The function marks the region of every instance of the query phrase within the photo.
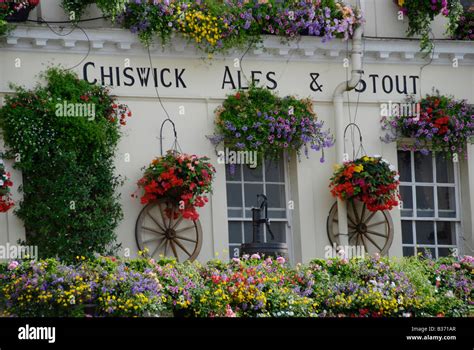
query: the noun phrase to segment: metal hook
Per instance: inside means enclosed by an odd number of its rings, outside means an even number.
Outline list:
[[[168,119],[165,119],[161,125],[160,132],[160,152],[162,157],[163,155],[163,129],[166,122],[170,122],[172,124],[174,136],[175,140],[174,145],[177,145],[177,133],[175,124],[171,119],[167,118]]]
[[[359,134],[359,139],[360,145],[359,149],[356,155],[354,144],[353,147],[353,160],[358,153],[362,150],[364,153],[365,154],[366,152],[363,146],[363,139],[361,131],[359,127],[356,123],[351,122],[351,123],[348,124],[344,130],[344,152],[346,155],[346,134],[348,130],[351,126],[356,128]]]

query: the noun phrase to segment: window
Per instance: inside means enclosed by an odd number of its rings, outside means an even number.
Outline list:
[[[229,250],[230,258],[237,257],[240,255],[240,244],[252,242],[252,213],[251,208],[257,206],[257,194],[265,194],[268,198],[268,215],[270,219],[271,230],[275,237],[275,242],[287,243],[288,225],[287,207],[286,205],[287,191],[285,169],[285,162],[283,158],[279,160],[266,161],[260,166],[255,169],[252,169],[246,165],[236,165],[234,174],[230,173],[228,164],[226,173],[229,240]],[[265,226],[264,231],[265,241],[271,241],[272,239]]]
[[[433,258],[450,255],[452,250],[457,248],[457,239],[460,228],[458,182],[457,178],[458,164],[442,156],[431,153],[424,155],[420,152],[404,151],[398,151],[398,163],[400,175],[400,192],[402,199],[401,211],[403,255],[408,256],[427,251],[431,252]]]

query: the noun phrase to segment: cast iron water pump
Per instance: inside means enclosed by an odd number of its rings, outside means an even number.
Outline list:
[[[241,253],[251,255],[257,253],[261,255],[277,257],[279,256],[288,257],[288,249],[286,243],[274,242],[275,237],[270,227],[270,221],[268,217],[268,198],[263,194],[259,194],[257,197],[257,205],[261,197],[263,200],[258,208],[252,208],[252,218],[253,242],[249,243],[243,243],[241,247]],[[261,226],[265,225],[272,239],[270,242],[265,242],[264,235],[264,231]]]

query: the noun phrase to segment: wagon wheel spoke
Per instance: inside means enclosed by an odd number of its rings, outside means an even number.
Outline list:
[[[375,211],[371,213],[363,223],[366,224],[372,219],[377,212],[375,212]]]
[[[165,228],[169,228],[169,227],[166,222],[167,222],[166,218],[166,214],[163,208],[162,203],[160,203],[159,206],[160,211],[163,223],[165,226]],[[166,207],[166,209],[168,205],[166,204],[165,203]]]
[[[187,241],[194,243],[197,243],[197,240],[195,240],[185,237],[177,235],[176,236],[175,235],[176,239]]]
[[[364,222],[364,219],[366,211],[366,203],[364,203],[363,206],[361,215],[360,222]]]
[[[159,228],[161,230],[164,232],[165,230],[159,222],[150,212],[149,210],[147,213],[147,214],[152,220]]]
[[[347,216],[350,222],[355,226],[357,225],[357,224],[348,211],[347,215],[348,214]]]
[[[382,251],[382,247],[381,249],[380,246],[373,240],[367,235],[365,235],[366,238],[376,247],[378,247],[376,248],[380,250],[378,251]]]
[[[175,226],[173,226],[174,220],[174,216],[176,208],[175,206],[171,206],[171,215],[169,219],[169,223],[168,227],[170,228]]]
[[[370,234],[382,237],[387,238],[387,235],[377,232],[371,230],[367,230],[367,233],[371,233]]]
[[[174,255],[177,261],[178,262],[179,262],[179,258],[176,250],[176,247],[173,240],[168,241],[170,242],[170,245],[172,249]]]
[[[158,237],[154,238],[153,238],[143,241],[143,245],[144,244],[151,242],[160,240],[160,238]]]
[[[182,215],[177,219],[179,220],[176,220],[171,228],[175,229],[180,224],[184,218]]]
[[[352,209],[356,219],[356,222],[361,222],[361,219],[360,221],[359,217],[355,204],[356,203],[352,200],[350,201]],[[356,224],[355,222],[354,224]]]
[[[386,223],[385,219],[384,221],[382,221],[375,223],[367,225],[365,226],[370,227],[377,226],[382,224],[386,224]]]
[[[194,224],[193,226],[191,226],[183,228],[176,230],[175,229],[175,233],[181,233],[189,230],[195,228]]]
[[[364,239],[365,236],[364,235],[360,235],[361,239],[361,240],[366,251],[368,252],[368,248],[366,243]]]
[[[155,255],[166,242],[167,240],[164,236],[160,244],[156,247],[151,256],[152,259]],[[165,255],[166,253],[166,244],[165,246]]]
[[[179,241],[175,239],[173,242],[177,244],[175,245],[178,245],[179,249],[180,247],[189,257],[193,254],[189,253],[189,252]]]
[[[163,234],[162,230],[161,232],[154,229],[152,229],[148,227],[143,226],[141,229],[146,231],[150,231],[148,232],[153,233],[159,235],[163,235]]]

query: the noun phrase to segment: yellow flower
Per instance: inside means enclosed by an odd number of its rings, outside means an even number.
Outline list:
[[[364,170],[364,169],[363,165],[359,165],[354,167],[354,172],[359,173]]]
[[[398,0],[398,4],[399,6],[403,6],[405,2],[405,0]]]

